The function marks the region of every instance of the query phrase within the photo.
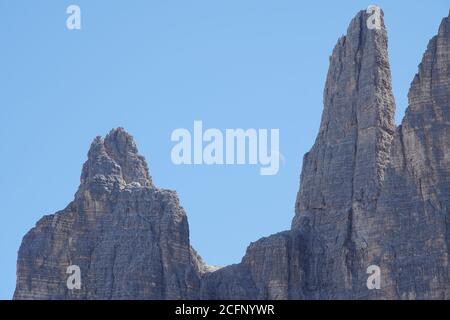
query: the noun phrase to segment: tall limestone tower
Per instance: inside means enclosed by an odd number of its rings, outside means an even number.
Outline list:
[[[387,34],[381,12],[379,27],[369,28],[367,23],[371,15],[361,10],[351,22],[345,35],[339,39],[332,53],[324,93],[324,105],[320,128],[314,145],[304,157],[299,190],[291,229],[250,243],[241,263],[214,270],[205,265],[190,245],[187,218],[174,191],[158,189],[152,182],[145,160],[138,152],[132,137],[121,128],[113,130],[104,138],[97,137],[92,144],[81,177],[81,183],[73,201],[64,210],[43,218],[25,236],[18,253],[16,299],[450,299],[450,270],[449,265],[450,231],[450,16],[443,19],[437,34],[429,43],[409,92],[409,105],[401,125],[396,127],[394,123],[395,104],[392,91],[387,49]],[[67,267],[77,265],[81,272],[81,290],[70,290],[67,286]],[[374,265],[381,273],[380,289],[370,290],[367,286],[367,269]]]

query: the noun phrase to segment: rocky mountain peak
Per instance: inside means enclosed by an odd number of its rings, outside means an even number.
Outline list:
[[[101,136],[96,137],[92,143],[88,153],[88,159],[83,166],[81,178],[81,188],[88,184],[93,184],[102,185],[107,188],[112,188],[117,185],[122,188],[127,185],[131,185],[147,187],[152,187],[153,185],[151,178],[148,171],[148,167],[144,157],[140,155],[133,137],[122,128],[117,128],[110,131],[103,140]]]
[[[81,183],[73,201],[64,209],[53,215],[44,216],[24,238],[18,257],[18,283],[14,298],[20,299],[176,299],[197,297],[201,273],[208,268],[190,245],[187,217],[179,202],[176,192],[157,188],[153,185],[145,160],[139,153],[133,138],[121,127],[109,132],[105,138],[97,137],[92,142],[82,170]],[[67,285],[67,269],[70,265],[79,268],[82,281],[81,289],[71,290]],[[45,276],[33,270],[44,270]]]
[[[304,158],[300,189],[297,200],[296,209],[297,214],[293,222],[293,228],[299,228],[301,217],[333,208],[329,215],[340,215],[344,212],[354,212],[355,206],[367,208],[374,205],[374,201],[382,182],[390,145],[395,128],[394,120],[395,104],[391,84],[391,76],[387,50],[387,34],[384,26],[382,11],[380,15],[380,28],[369,29],[366,23],[371,15],[361,10],[351,22],[347,30],[347,34],[339,39],[330,58],[330,63],[324,91],[324,106],[319,133],[312,149]]]
[[[339,39],[332,53],[324,93],[324,105],[320,128],[314,145],[304,158],[292,229],[258,240],[250,245],[241,263],[216,270],[208,267],[190,245],[187,218],[175,192],[154,188],[144,158],[139,154],[132,137],[121,128],[112,130],[105,138],[97,137],[92,143],[82,172],[80,188],[73,202],[62,211],[42,218],[24,238],[18,256],[15,299],[331,299],[450,299],[449,259],[450,235],[450,34],[449,16],[444,19],[437,35],[430,42],[409,91],[409,105],[402,125],[396,128],[394,122],[395,101],[392,94],[390,69],[387,51],[387,37],[382,14],[379,28],[369,28],[367,22],[371,15],[361,10],[351,22],[345,35]],[[80,290],[69,290],[66,285],[67,266],[78,265],[83,278]],[[368,266],[378,269],[381,276],[379,287],[375,289],[368,286]]]
[[[430,121],[431,119],[450,121],[450,114],[448,108],[450,101],[450,85],[449,81],[450,75],[450,69],[447,68],[450,63],[450,11],[449,16],[443,19],[440,25],[438,34],[432,38],[429,42],[418,71],[412,82],[408,97],[409,99],[409,106],[407,111],[405,120],[409,120],[414,123],[420,120]]]

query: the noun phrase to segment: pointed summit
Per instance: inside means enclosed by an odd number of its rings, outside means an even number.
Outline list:
[[[206,271],[205,265],[190,245],[188,223],[186,215],[175,192],[154,187],[148,173],[146,161],[138,152],[134,139],[122,128],[113,129],[105,138],[96,137],[92,143],[81,176],[81,184],[72,202],[57,214],[44,216],[25,236],[18,254],[17,288],[14,295],[14,299],[110,299],[114,300],[123,299],[151,300],[160,299],[195,299],[198,295],[201,274]],[[67,289],[68,266],[77,266],[81,275],[81,286],[75,290]]]
[[[372,261],[379,261],[385,275],[385,288],[391,287],[390,298],[439,299],[448,299],[450,295],[450,278],[448,256],[450,245],[449,229],[450,213],[450,56],[450,18],[443,19],[436,36],[430,40],[417,73],[412,82],[408,96],[409,105],[404,118],[395,135],[389,164],[383,189],[380,194],[376,214],[379,219],[370,219],[371,223],[382,231],[378,237],[374,231],[372,241],[368,240],[369,250],[372,254]]]
[[[339,39],[330,58],[330,64],[324,91],[324,107],[319,132],[313,147],[304,157],[300,185],[295,208],[296,213],[292,223],[292,230],[307,234],[309,239],[319,239],[309,242],[305,250],[311,253],[310,265],[321,266],[321,283],[317,290],[322,297],[351,296],[355,294],[354,289],[365,275],[363,265],[367,234],[367,217],[375,212],[378,196],[384,181],[385,169],[389,161],[389,152],[395,129],[394,118],[395,104],[391,86],[391,76],[387,50],[387,35],[383,21],[383,14],[380,9],[379,22],[376,28],[368,28],[373,15],[361,10],[351,22],[347,30],[347,34]],[[305,274],[308,283],[315,283],[317,275],[313,272]]]
[[[427,49],[419,66],[419,70],[412,82],[408,97],[409,99],[409,106],[407,111],[405,120],[412,121],[411,125],[420,125],[419,121],[440,121],[446,122],[450,121],[450,81],[449,83],[450,74],[450,11],[449,16],[443,19],[440,25],[438,34],[431,39],[428,44]]]
[[[119,128],[111,130],[104,140],[105,148],[110,156],[122,169],[122,174],[123,178],[127,184],[134,182],[138,183],[142,186],[152,186],[151,178],[148,172],[148,166],[144,157],[139,154],[133,137],[122,128],[120,126]]]
[[[299,228],[301,216],[312,214],[321,214],[330,209],[336,214],[341,213],[347,214],[357,207],[368,207],[372,205],[383,178],[385,165],[388,158],[389,146],[395,129],[394,118],[395,105],[391,85],[391,76],[387,50],[387,35],[383,20],[383,12],[380,10],[380,24],[378,29],[368,29],[368,21],[371,15],[365,11],[360,11],[351,22],[345,35],[339,39],[330,58],[330,64],[324,91],[324,108],[318,136],[312,150],[304,156],[301,185],[296,204],[296,216],[293,222],[293,228]]]
[[[109,189],[117,185],[121,187],[131,184],[150,187],[153,186],[151,178],[148,172],[148,167],[144,157],[139,154],[135,143],[133,137],[122,128],[112,129],[105,139],[101,137],[96,137],[92,143],[88,155],[88,159],[83,166],[81,181],[82,186],[91,184],[102,185]]]

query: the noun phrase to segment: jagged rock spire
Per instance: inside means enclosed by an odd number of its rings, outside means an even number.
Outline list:
[[[386,171],[386,179],[378,201],[376,218],[370,220],[373,237],[369,244],[369,250],[372,254],[371,263],[379,264],[385,275],[382,285],[384,286],[383,297],[410,299],[446,299],[450,297],[449,265],[448,256],[450,245],[449,229],[450,209],[450,33],[450,18],[443,18],[437,35],[430,40],[417,73],[412,82],[409,94],[409,105],[401,125],[397,129],[391,149],[390,163]]]
[[[25,235],[18,255],[17,284],[14,299],[185,299],[197,297],[201,273],[208,269],[190,245],[187,217],[179,202],[176,192],[153,187],[144,158],[139,154],[133,138],[121,128],[112,130],[104,139],[100,137],[95,138],[88,153],[88,158],[83,167],[80,186],[73,201],[63,210],[43,218]],[[81,274],[81,287],[74,291],[67,286],[67,270],[68,266],[77,266]]]
[[[409,106],[407,110],[405,120],[411,122],[411,125],[421,125],[425,121],[450,121],[450,71],[449,67],[450,63],[450,11],[449,16],[443,19],[439,28],[438,34],[430,40],[427,49],[419,66],[419,70],[412,82],[408,97],[409,99]]]
[[[304,160],[301,185],[292,230],[273,235],[251,244],[241,263],[210,272],[190,246],[187,218],[174,192],[137,186],[151,184],[145,161],[138,154],[132,138],[121,129],[115,129],[105,139],[95,138],[83,171],[80,197],[58,214],[46,216],[24,237],[18,256],[16,299],[341,299],[349,298],[418,299],[450,299],[449,263],[450,233],[450,116],[449,96],[450,60],[449,17],[443,20],[437,36],[431,40],[409,94],[410,104],[402,125],[394,130],[394,102],[391,91],[386,34],[383,23],[378,31],[365,28],[368,14],[361,12],[351,22],[346,36],[341,38],[333,51],[324,94],[324,112],[319,134],[313,147]],[[67,266],[79,265],[83,275],[81,291],[71,291],[66,287]],[[378,266],[381,278],[379,290],[368,290],[367,266]]]
[[[319,133],[312,149],[304,158],[300,189],[296,205],[296,217],[293,222],[293,228],[299,228],[301,216],[306,212],[315,213],[324,215],[326,210],[348,212],[358,201],[358,205],[370,206],[376,195],[383,178],[384,170],[387,161],[390,143],[395,128],[394,119],[395,105],[391,87],[391,78],[387,50],[387,35],[381,13],[381,29],[368,29],[367,22],[369,15],[364,10],[357,14],[348,27],[347,34],[339,39],[330,58],[330,65],[324,92],[324,108]]]
[[[133,137],[122,128],[112,129],[105,139],[101,137],[96,137],[92,143],[88,155],[88,159],[83,166],[81,178],[81,187],[87,184],[99,184],[109,188],[118,185],[123,188],[126,185],[132,184],[149,187],[153,186],[151,178],[148,172],[148,167],[144,157],[139,154],[135,143]]]
[[[387,36],[382,11],[380,28],[368,29],[367,22],[370,16],[366,11],[360,11],[351,22],[347,30],[347,34],[339,39],[330,58],[330,64],[324,91],[324,108],[319,132],[314,145],[310,151],[304,156],[300,188],[296,203],[296,213],[292,223],[292,230],[304,233],[306,241],[304,250],[309,257],[305,269],[310,270],[311,266],[321,266],[313,271],[305,271],[306,283],[312,284],[316,297],[351,297],[364,289],[366,248],[369,235],[366,227],[369,216],[375,212],[378,196],[384,180],[385,169],[389,161],[389,152],[395,129],[394,119],[395,105],[391,85],[391,77],[387,49]]]

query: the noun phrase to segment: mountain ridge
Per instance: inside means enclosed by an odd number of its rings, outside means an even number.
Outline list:
[[[448,261],[450,242],[450,75],[450,17],[443,18],[437,35],[431,39],[408,94],[409,104],[401,125],[394,124],[395,106],[387,51],[388,39],[381,14],[381,28],[370,30],[365,23],[370,15],[361,10],[351,22],[345,35],[339,39],[333,51],[324,91],[324,109],[318,134],[312,149],[305,155],[291,229],[251,242],[240,263],[215,270],[206,264],[190,245],[187,217],[174,191],[159,189],[153,184],[145,159],[139,155],[133,138],[121,128],[114,129],[104,139],[97,137],[93,142],[82,171],[80,186],[72,203],[64,210],[41,219],[24,238],[18,256],[17,283],[14,299],[448,299],[450,295],[450,271]],[[80,265],[83,280],[81,290],[68,290],[66,268],[72,264]],[[366,285],[367,269],[372,264],[381,268],[381,290],[369,290]]]

